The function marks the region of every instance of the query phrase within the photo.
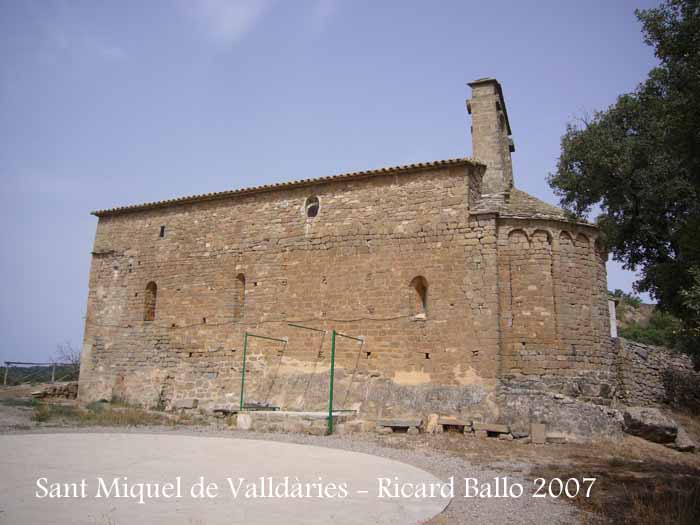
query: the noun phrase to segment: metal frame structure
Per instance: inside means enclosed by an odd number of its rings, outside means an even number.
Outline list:
[[[256,338],[273,341],[280,342],[287,344],[288,340],[286,338],[282,339],[259,335],[250,333],[246,331],[244,334],[244,348],[243,355],[242,376],[241,381],[240,404],[240,410],[243,411],[244,407],[244,397],[245,377],[246,365],[248,337]]]
[[[334,388],[335,362],[336,340],[338,337],[350,339],[364,344],[364,338],[349,335],[336,331],[334,328],[331,332],[331,354],[328,411],[328,433],[330,436],[333,432],[333,410]],[[244,345],[241,384],[240,401],[240,411],[244,411],[244,399],[245,379],[248,339],[249,338],[256,338],[288,344],[288,338],[277,338],[250,333],[246,331],[244,334]],[[327,333],[327,330],[310,327],[294,323],[287,323],[291,327],[324,333]]]
[[[333,432],[333,405],[334,383],[335,360],[336,338],[338,337],[342,337],[364,343],[364,338],[352,336],[338,332],[333,328],[331,339],[331,356],[330,379],[329,395],[328,416],[328,433],[330,436]]]

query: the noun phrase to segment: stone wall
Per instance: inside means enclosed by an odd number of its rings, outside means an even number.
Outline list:
[[[467,162],[461,165],[374,176],[362,180],[325,182],[318,185],[104,216],[99,221],[92,261],[80,399],[118,398],[142,404],[168,406],[176,399],[199,398],[203,403],[239,400],[244,330],[273,337],[288,337],[287,344],[250,338],[246,376],[246,399],[306,410],[325,408],[327,402],[330,335],[288,327],[289,321],[364,337],[364,344],[338,339],[336,397],[339,408],[360,406],[365,413],[379,416],[409,414],[442,406],[465,416],[472,410],[498,417],[492,397],[497,381],[498,356],[496,219],[468,217],[469,204],[480,187],[481,166]],[[426,312],[415,311],[415,291],[409,284],[420,275],[428,284]],[[308,219],[303,206],[311,194],[320,200],[320,214]],[[153,289],[155,283],[156,305],[154,321],[145,320]]]
[[[700,373],[695,371],[690,357],[661,347],[650,346],[620,338],[617,342],[618,358],[618,369],[620,389],[618,395],[621,402],[631,406],[647,406],[661,404],[668,404],[680,408],[687,408],[700,412]]]
[[[245,332],[286,340],[248,339],[245,398],[294,410],[324,410],[328,403],[331,329],[364,338],[362,343],[340,337],[336,355],[335,408],[356,408],[366,418],[439,414],[479,420],[526,424],[532,417],[554,419],[555,409],[541,414],[542,395],[562,395],[590,405],[607,405],[614,394],[615,364],[609,331],[604,251],[595,226],[570,222],[561,211],[513,187],[511,130],[500,84],[492,78],[472,82],[473,96],[467,105],[473,117],[473,151],[481,160],[459,159],[336,176],[97,212],[99,219],[92,258],[79,396],[84,401],[113,398],[151,406],[168,407],[178,400],[197,398],[200,405],[239,401]],[[317,332],[290,327],[289,323],[314,327]]]

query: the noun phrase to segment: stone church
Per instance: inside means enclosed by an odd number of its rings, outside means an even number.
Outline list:
[[[79,391],[80,400],[117,399],[146,406],[168,408],[179,400],[197,399],[200,407],[239,402],[245,332],[276,339],[248,339],[245,400],[300,411],[325,410],[328,404],[330,333],[333,329],[361,340],[339,339],[336,350],[335,407],[357,410],[362,418],[423,417],[431,413],[522,427],[535,420],[567,433],[605,432],[609,412],[605,409],[615,394],[615,348],[610,333],[605,262],[608,258],[595,225],[571,221],[563,211],[517,189],[513,181],[511,127],[501,84],[492,78],[473,81],[467,107],[472,120],[473,156],[314,178],[95,211],[99,220],[93,249]]]

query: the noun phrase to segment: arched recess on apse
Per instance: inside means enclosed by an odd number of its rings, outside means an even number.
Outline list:
[[[557,312],[556,305],[556,294],[554,280],[553,240],[550,232],[543,229],[538,229],[531,234],[530,243],[530,263],[528,269],[528,273],[530,281],[527,290],[527,301],[530,307],[531,318],[534,322],[529,331],[535,335],[537,340],[544,343],[548,348],[555,344],[557,339],[556,316]]]
[[[514,340],[523,336],[526,330],[523,317],[527,293],[530,251],[530,241],[526,232],[520,229],[515,229],[509,232],[507,248],[508,260],[508,275],[506,303],[504,306],[509,319],[508,323]]]

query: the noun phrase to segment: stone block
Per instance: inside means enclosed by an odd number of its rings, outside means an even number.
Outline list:
[[[412,435],[416,435],[420,434],[418,427],[409,427],[407,431],[407,434]]]
[[[546,444],[546,425],[539,423],[532,423],[530,427],[530,434],[531,440],[533,444]]]
[[[236,421],[236,427],[241,430],[252,430],[252,418],[250,414],[246,413],[238,413]]]
[[[301,421],[295,419],[291,419],[283,422],[282,427],[284,432],[293,433],[303,433],[306,428]]]
[[[674,442],[666,444],[666,446],[675,450],[682,452],[693,452],[697,449],[697,445],[687,433],[683,427],[679,426],[678,431],[676,438]]]
[[[364,432],[372,432],[376,427],[376,422],[371,420],[361,420],[361,431]]]
[[[563,433],[557,432],[546,432],[546,440],[548,443],[559,444],[563,444],[568,442],[567,437]]]
[[[483,439],[488,438],[488,432],[485,430],[475,430],[474,434],[476,438],[481,438]]]
[[[377,422],[378,426],[395,428],[399,428],[420,427],[422,423],[422,419],[384,419]]]
[[[363,431],[363,420],[351,420],[344,423],[344,428],[347,433],[355,433]]]
[[[438,422],[439,418],[438,414],[430,414],[428,417],[427,422],[425,426],[425,432],[429,434],[437,433]]]
[[[470,431],[471,427],[470,423],[464,421],[458,418],[454,417],[441,417],[438,421],[438,427],[442,431],[461,432]]]
[[[229,403],[222,403],[220,404],[216,404],[212,407],[211,411],[216,415],[220,415],[225,416],[238,412],[239,408],[239,404]]]
[[[187,399],[180,399],[173,402],[172,408],[176,410],[185,409],[193,409],[197,408],[198,404],[198,399],[191,398]]]
[[[308,434],[318,436],[323,436],[327,435],[328,431],[327,425],[317,425],[315,424],[308,427],[307,432]]]
[[[489,423],[474,422],[473,427],[475,431],[483,431],[502,434],[505,434],[509,433],[509,426],[505,425]]]
[[[674,421],[663,414],[659,409],[647,407],[631,407],[626,409],[623,415],[624,420],[624,424],[623,428],[626,433],[637,436],[650,441],[660,443],[671,443],[675,441],[678,433],[678,426]]]
[[[469,426],[469,423],[455,417],[440,417],[438,420],[438,424],[441,425],[460,426],[464,427],[465,426]]]

